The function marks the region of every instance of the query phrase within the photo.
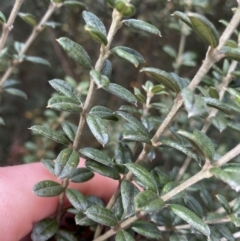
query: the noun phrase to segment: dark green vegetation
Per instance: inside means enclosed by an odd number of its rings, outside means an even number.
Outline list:
[[[105,240],[110,237],[118,241],[127,240],[209,240],[235,240],[240,222],[239,216],[240,164],[237,157],[240,152],[239,131],[240,94],[239,89],[240,34],[237,29],[240,19],[240,8],[235,1],[168,1],[136,1],[119,0],[97,1],[62,1],[53,0],[33,3],[24,3],[9,36],[7,13],[10,6],[4,5],[0,17],[3,28],[0,44],[1,97],[0,114],[1,130],[0,134],[1,146],[0,157],[4,165],[19,163],[20,157],[24,163],[40,160],[51,173],[61,180],[61,184],[47,180],[36,184],[33,188],[35,194],[42,197],[59,196],[61,204],[65,194],[74,208],[68,211],[74,212],[76,225],[89,226],[95,231],[95,240]],[[88,197],[68,187],[69,182],[83,182],[92,178],[94,172],[120,181],[119,186],[106,207],[98,198]],[[47,240],[53,236],[58,240],[81,240],[79,236],[74,237],[74,231],[58,229],[58,223],[64,210],[59,209],[56,218],[43,220],[35,226],[32,236],[33,241]],[[86,168],[77,168],[80,156],[86,159]],[[134,185],[133,180],[140,186],[141,190]],[[8,41],[3,40],[8,36]]]

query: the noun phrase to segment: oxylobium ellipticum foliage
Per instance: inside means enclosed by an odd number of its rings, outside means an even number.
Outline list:
[[[135,4],[126,0],[106,0],[112,15],[111,25],[107,27],[90,9],[82,11],[82,17],[85,23],[83,34],[89,34],[94,42],[99,45],[99,56],[95,64],[85,48],[66,36],[60,37],[56,40],[63,50],[88,74],[90,82],[89,88],[85,95],[67,81],[60,79],[53,79],[48,82],[58,92],[48,100],[47,108],[65,113],[61,118],[61,131],[42,125],[34,125],[30,129],[35,133],[62,144],[62,149],[55,160],[47,159],[42,160],[43,165],[60,181],[44,180],[36,184],[33,188],[34,193],[41,197],[59,196],[59,206],[57,216],[45,219],[35,224],[32,233],[32,241],[47,240],[54,236],[56,240],[78,240],[78,236],[68,230],[60,230],[59,225],[62,215],[67,211],[74,213],[76,225],[89,226],[95,231],[94,240],[101,241],[113,237],[117,241],[146,240],[150,239],[178,241],[187,240],[235,240],[240,223],[239,211],[240,207],[240,163],[236,158],[240,152],[240,143],[234,143],[233,149],[223,150],[216,136],[207,133],[211,125],[220,133],[231,128],[239,132],[240,92],[236,85],[230,85],[240,74],[238,63],[240,59],[240,35],[237,30],[240,20],[240,2],[237,0],[231,21],[220,20],[227,28],[220,34],[213,24],[203,15],[192,11],[192,1],[183,1],[184,10],[172,12],[174,25],[181,35],[178,52],[171,45],[166,45],[162,48],[173,60],[173,73],[146,64],[140,49],[136,50],[127,46],[115,46],[114,38],[119,28],[128,28],[151,35],[161,36],[160,30],[150,23],[132,17],[141,3]],[[85,6],[83,2],[66,0],[51,0],[49,11],[38,25],[33,15],[21,13],[18,15],[34,28],[30,39],[26,44],[14,43],[17,54],[0,82],[0,91],[25,97],[24,92],[10,87],[17,82],[11,82],[8,78],[16,65],[25,60],[43,64],[49,64],[45,59],[25,55],[26,50],[38,33],[46,26],[51,24],[47,20],[54,11],[65,5],[78,5]],[[88,197],[73,189],[67,188],[70,182],[85,182],[92,178],[95,172],[119,181],[118,187],[107,205],[96,197]],[[115,58],[121,58],[138,68],[141,73],[149,78],[141,88],[134,87],[134,93],[113,82],[112,69],[116,68],[110,61]],[[182,77],[178,74],[181,67],[186,66],[190,68],[197,66],[195,52],[184,51],[186,38],[190,33],[196,35],[208,49],[200,67],[195,73],[192,79]],[[112,109],[99,105],[93,105],[93,100],[99,88],[123,100],[126,104]],[[3,48],[13,18],[7,21],[5,16],[0,12],[0,21],[3,26],[2,37],[0,41],[1,59],[7,50]],[[82,137],[83,131],[88,125],[93,137],[103,146],[100,150],[90,146],[78,147],[85,141]],[[114,122],[123,125],[118,134],[118,140],[110,144],[110,135],[108,125]],[[169,169],[160,159],[167,154],[172,163],[179,163],[179,155],[187,157],[178,168]],[[234,190],[235,199],[233,201],[218,188],[222,184],[218,179]],[[73,206],[70,210],[64,210],[62,206],[65,195]],[[73,123],[67,119],[72,114],[79,115],[79,124]],[[86,158],[86,167],[78,167],[80,157]],[[147,165],[157,157],[153,168]],[[186,169],[191,165],[191,170]]]

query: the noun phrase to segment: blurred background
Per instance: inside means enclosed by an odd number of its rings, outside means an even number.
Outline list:
[[[50,62],[51,66],[24,61],[15,68],[9,79],[20,81],[17,87],[27,94],[27,99],[7,93],[2,93],[0,107],[0,116],[4,119],[5,125],[0,125],[0,165],[4,166],[37,161],[43,158],[55,158],[60,147],[55,143],[38,136],[33,135],[28,128],[35,124],[46,124],[58,129],[59,118],[64,118],[64,114],[46,109],[47,102],[54,91],[47,81],[55,78],[64,79],[77,86],[82,93],[86,93],[89,81],[88,72],[84,70],[64,53],[55,40],[63,36],[69,38],[83,46],[90,55],[94,63],[97,59],[99,54],[99,47],[84,30],[84,23],[81,12],[86,9],[80,6],[68,7],[64,6],[55,12],[49,21],[57,22],[55,28],[47,28],[42,31],[27,51],[26,55],[41,57]],[[205,55],[207,47],[199,38],[188,30],[184,30],[186,37],[185,51],[189,52],[189,59],[179,67],[174,64],[174,50],[177,54],[183,29],[177,20],[170,15],[175,11],[186,11],[188,7],[192,11],[202,13],[214,23],[220,35],[224,29],[224,25],[218,21],[222,19],[230,21],[232,14],[231,8],[236,7],[236,0],[193,0],[190,8],[185,4],[190,1],[176,0],[135,0],[131,2],[136,5],[136,12],[132,18],[140,19],[148,22],[160,29],[162,37],[132,30],[126,26],[121,27],[113,42],[113,46],[127,46],[133,48],[142,54],[146,62],[137,69],[126,61],[111,56],[110,59],[113,65],[113,71],[110,82],[118,83],[132,91],[134,87],[140,88],[148,79],[145,74],[139,72],[140,67],[149,66],[165,70],[178,72],[181,77],[192,78],[198,69]],[[13,29],[9,35],[6,45],[8,48],[7,59],[0,62],[0,78],[2,77],[11,62],[12,56],[17,53],[14,47],[14,42],[24,43],[32,31],[32,26],[28,25],[22,18],[17,17]],[[108,29],[111,22],[111,9],[104,0],[89,0],[84,2],[88,11],[92,12],[100,18]],[[20,11],[24,13],[31,13],[39,21],[47,10],[49,4],[48,0],[37,1],[25,0]],[[118,98],[110,95],[100,89],[94,99],[94,104],[105,105],[114,110],[118,109],[124,102]],[[231,142],[235,140],[234,135],[238,138],[234,131],[223,132],[219,137],[219,132],[212,128],[211,135],[218,136],[218,141],[225,140],[228,135],[232,135]],[[0,2],[0,10],[8,17],[14,3],[13,0]],[[83,146],[99,146],[86,130]],[[74,115],[69,118],[77,124],[78,116]],[[114,132],[114,127],[110,125],[110,131]],[[182,121],[186,124],[186,120],[184,116]]]

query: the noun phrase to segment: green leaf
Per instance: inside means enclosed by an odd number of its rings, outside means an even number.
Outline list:
[[[103,119],[117,121],[118,119],[114,114],[112,110],[106,107],[102,106],[94,106],[90,111],[89,113],[92,115],[95,115]]]
[[[87,159],[85,163],[86,167],[95,172],[99,173],[101,175],[109,177],[113,179],[118,180],[120,179],[120,176],[116,168],[114,167],[110,167],[97,162],[92,160]]]
[[[188,16],[186,16],[188,15],[184,13],[179,11],[175,11],[172,15],[180,20],[186,24],[191,28],[192,28],[192,24]]]
[[[11,79],[9,79],[5,81],[3,85],[3,88],[8,88],[18,84],[21,84],[21,82],[17,80]]]
[[[156,225],[147,221],[141,220],[137,220],[139,221],[136,221],[132,224],[131,229],[137,233],[149,238],[157,239],[158,240],[162,238],[161,232],[159,230]]]
[[[198,216],[203,217],[204,215],[203,209],[201,205],[198,201],[198,200],[194,198],[195,197],[189,195],[185,195],[184,198],[184,200],[186,204],[192,211],[198,215]]]
[[[57,92],[70,98],[74,98],[80,102],[80,103],[84,103],[83,102],[82,98],[79,92],[72,86],[65,81],[60,79],[54,79],[50,81],[49,82],[49,83]]]
[[[100,75],[104,75],[108,77],[109,79],[112,73],[112,65],[111,63],[107,58],[104,62],[102,69],[100,73],[102,74]]]
[[[89,218],[100,224],[112,227],[117,225],[118,223],[118,221],[114,215],[109,209],[102,207],[98,205],[95,205],[88,208],[85,213],[87,216]]]
[[[31,240],[36,241],[46,241],[50,238],[57,232],[58,228],[58,224],[56,220],[55,219],[47,218],[45,219],[44,219],[34,225],[31,235]]]
[[[63,135],[55,131],[54,131],[47,127],[38,125],[35,125],[30,128],[29,129],[36,133],[44,136],[55,141],[65,145],[69,145],[70,143],[68,139]]]
[[[56,176],[61,179],[69,177],[74,169],[78,166],[79,162],[79,156],[78,152],[72,149],[68,148],[64,149],[63,149],[58,156],[55,163],[55,167],[54,171]]]
[[[128,102],[136,105],[137,101],[136,97],[128,90],[125,88],[119,85],[114,83],[111,83],[107,86],[103,87],[104,90],[124,100]]]
[[[164,145],[169,146],[180,151],[190,157],[195,160],[200,164],[201,161],[199,157],[193,152],[184,146],[176,142],[172,141],[168,139],[165,139],[161,140],[161,146]]]
[[[80,211],[81,212],[78,212],[75,216],[75,221],[77,225],[84,226],[90,226],[96,224],[93,220],[89,219],[85,214]]]
[[[83,17],[86,24],[91,27],[98,30],[100,32],[104,35],[106,36],[106,29],[103,23],[102,22],[97,16],[92,13],[87,11],[83,11],[82,14]]]
[[[87,121],[87,123],[92,133],[98,141],[100,143],[104,146],[108,141],[109,137],[108,136],[107,128],[105,124],[101,118],[94,115],[88,114],[86,119]]]
[[[63,24],[53,21],[48,21],[44,23],[43,22],[42,27],[46,27],[56,29],[54,28],[59,27]]]
[[[163,85],[155,85],[151,88],[150,92],[151,90],[151,94],[152,93],[155,95],[161,94],[165,91],[162,91],[165,89]]]
[[[25,99],[27,99],[27,97],[26,93],[18,89],[14,88],[8,88],[4,89],[4,92],[7,92],[9,94],[21,97]]]
[[[203,98],[207,105],[217,109],[223,112],[228,115],[231,115],[232,113],[232,112],[231,108],[222,102],[214,98],[207,97],[203,97]]]
[[[239,218],[232,214],[233,215],[229,215],[229,216],[231,220],[235,225],[236,227],[240,227],[240,218]]]
[[[85,24],[84,30],[89,33],[92,38],[96,41],[106,46],[108,43],[107,37],[101,32],[98,30],[90,26],[86,25]]]
[[[66,191],[66,195],[69,201],[73,206],[75,208],[79,211],[85,211],[87,208],[87,198],[81,193],[77,190],[73,189],[71,189],[67,188]]]
[[[218,32],[217,31],[213,24],[205,17],[204,16],[197,13],[188,13],[187,15],[191,22],[191,25],[194,32],[196,32],[201,39],[212,47],[215,48],[218,46],[219,38]]]
[[[64,96],[55,96],[51,98],[50,98],[48,102],[47,108],[50,108],[59,111],[64,111],[69,112],[75,114],[79,114],[82,110],[82,108],[79,103],[75,98],[72,98]]]
[[[101,88],[109,86],[110,81],[109,80],[107,76],[102,75],[98,72],[96,70],[92,70],[91,69],[90,74],[91,77],[98,87],[99,88]]]
[[[208,236],[210,235],[210,230],[207,224],[205,224],[203,220],[196,215],[196,214],[185,207],[177,204],[169,204],[169,206],[173,213],[175,214],[192,226],[199,231],[205,235]]]
[[[121,111],[116,111],[115,114],[116,114],[124,119],[129,123],[133,125],[137,130],[139,132],[143,135],[147,136],[148,138],[148,133],[144,126],[141,122],[131,115],[125,112]]]
[[[240,197],[239,195],[236,199],[232,208],[232,212],[238,214],[239,214],[240,210]]]
[[[70,180],[70,181],[76,183],[86,182],[87,181],[91,179],[92,177],[93,179],[94,173],[86,168],[78,168],[74,170],[73,171],[71,175]]]
[[[60,45],[69,55],[71,57],[80,65],[84,68],[88,70],[90,70],[92,69],[91,60],[88,54],[84,49],[83,47],[71,40],[65,37],[62,37],[57,40]]]
[[[55,234],[56,241],[77,241],[77,238],[71,234],[71,233],[64,230],[58,230],[56,236]]]
[[[135,241],[134,237],[128,232],[123,230],[121,230],[117,232],[115,239],[117,241]]]
[[[25,22],[31,26],[33,26],[33,27],[37,25],[37,22],[35,16],[31,15],[33,14],[19,12],[18,14],[20,18],[22,18]]]
[[[25,60],[33,63],[47,65],[47,66],[51,66],[50,62],[47,60],[43,58],[35,56],[25,56],[24,59]]]
[[[190,89],[186,88],[184,88],[183,90],[182,88],[181,94],[183,98],[185,107],[188,113],[188,118],[195,116],[205,116],[208,114],[207,110],[207,106],[203,98],[199,96],[194,94]]]
[[[55,175],[54,170],[55,162],[52,160],[45,159],[41,160],[41,161],[48,171],[54,175]]]
[[[227,88],[227,92],[231,95],[235,97],[238,103],[240,103],[240,92],[232,88]]]
[[[142,67],[141,72],[145,72],[149,75],[157,80],[166,87],[175,92],[178,93],[180,92],[182,88],[186,87],[188,84],[185,79],[181,78],[175,74],[171,73],[168,73],[162,70],[156,68],[148,67],[147,68],[143,68]]]
[[[141,92],[138,88],[134,87],[134,94],[141,103],[144,104],[146,103],[146,98]]]
[[[155,212],[159,211],[163,208],[164,202],[155,192],[148,190],[141,192],[135,197],[134,202],[135,207],[137,211],[151,212]]]
[[[87,147],[86,148],[80,149],[79,152],[84,155],[84,156],[96,161],[104,165],[112,167],[113,165],[113,164],[110,157],[106,154],[103,152],[93,148]]]
[[[150,138],[147,136],[140,133],[134,132],[136,131],[129,130],[122,132],[121,140],[126,141],[134,141],[139,142],[146,143],[151,145],[152,144]]]
[[[129,146],[122,142],[118,142],[120,143],[117,143],[114,149],[114,160],[116,164],[117,169],[122,173],[125,173],[125,166],[122,164],[128,163],[132,163],[133,159],[133,157],[131,149],[130,150]]]
[[[138,67],[141,63],[145,62],[145,61],[142,55],[135,50],[127,47],[122,46],[118,46],[110,50],[114,55],[122,58],[130,62],[136,67]]]
[[[131,163],[127,163],[129,164],[125,164],[128,169],[140,180],[145,187],[145,188],[153,191],[157,191],[157,185],[154,178],[152,174],[143,167],[137,164]]]
[[[168,45],[164,45],[163,47],[163,51],[165,52],[171,57],[175,59],[177,57],[177,53],[175,49],[172,47]]]
[[[0,23],[6,23],[7,21],[5,16],[0,10]]]
[[[119,0],[114,4],[114,8],[118,10],[124,17],[132,17],[130,16],[134,15],[135,11],[136,11],[134,5],[127,3],[123,0],[124,1]]]
[[[216,88],[211,86],[209,89],[209,94],[211,98],[219,99],[219,94]]]
[[[65,0],[63,3],[64,6],[73,6],[86,7],[86,4],[82,2],[74,0]]]
[[[208,159],[213,160],[213,155],[214,157],[215,150],[214,146],[212,142],[204,133],[197,130],[194,130],[193,134],[183,130],[179,130],[177,133],[183,136],[189,140],[196,148],[199,152],[203,154],[203,156],[207,157]]]
[[[0,125],[5,125],[4,119],[1,117],[0,118]]]
[[[133,215],[134,215],[135,211],[134,204],[134,199],[135,195],[139,192],[137,188],[131,182],[127,180],[123,180],[121,183],[120,190],[121,190],[122,204],[124,211],[125,218],[129,217]]]
[[[34,185],[33,190],[34,194],[41,197],[52,197],[60,195],[64,190],[64,188],[58,183],[51,180],[43,180],[45,181],[38,182],[38,183]]]
[[[115,202],[111,208],[110,210],[113,212],[118,220],[124,220],[124,211],[122,203],[122,199],[121,195],[117,195],[119,196],[117,197]]]
[[[232,60],[238,61],[239,63],[240,59],[240,48],[236,48],[225,46],[224,46],[221,51],[221,54],[222,52],[225,56],[226,57]]]
[[[144,31],[149,33],[159,35],[161,38],[161,32],[153,25],[141,20],[134,19],[130,19],[128,20],[124,20],[123,23],[130,27],[135,29],[138,30]]]
[[[231,171],[226,171],[216,167],[212,168],[211,167],[210,171],[214,176],[220,179],[224,182],[226,183],[232,188],[238,192],[240,189],[240,184],[239,173],[240,169],[239,168],[235,168],[235,172]]]
[[[212,124],[221,132],[225,130],[227,128],[228,124],[227,120],[223,117],[221,116],[215,117],[217,116],[213,117],[210,119]]]
[[[72,142],[74,141],[77,130],[77,126],[76,125],[72,123],[67,121],[65,121],[61,122],[61,124],[62,128],[67,136]]]
[[[215,196],[217,197],[217,198],[220,203],[224,209],[227,213],[227,214],[231,214],[231,208],[226,198],[220,194],[219,194]]]

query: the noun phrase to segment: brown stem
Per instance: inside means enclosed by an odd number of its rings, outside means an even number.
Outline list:
[[[0,52],[1,52],[6,42],[9,32],[12,30],[15,19],[24,0],[16,0],[10,15],[8,20],[6,24],[5,22],[2,27],[2,33],[0,41]]]
[[[24,55],[32,43],[38,35],[44,28],[42,26],[50,17],[56,9],[60,8],[63,5],[61,4],[50,4],[48,9],[47,11],[41,20],[39,24],[35,27],[34,27],[32,32],[26,41],[24,45],[24,46],[19,54],[19,56],[20,56]],[[8,68],[2,77],[0,81],[0,86],[3,86],[4,83],[12,73],[14,69],[21,61],[17,60],[14,60],[13,62]]]
[[[95,68],[96,71],[100,72],[103,66],[105,60],[108,56],[108,52],[110,48],[113,38],[120,26],[120,22],[122,15],[121,17],[120,13],[115,10],[114,9],[112,16],[112,23],[109,30],[107,38],[108,42],[107,46],[102,45],[100,51],[100,55],[96,63]],[[80,118],[78,127],[76,135],[74,140],[73,147],[76,151],[77,150],[80,143],[80,141],[82,133],[86,120],[86,116],[90,108],[92,100],[93,100],[94,96],[94,92],[96,91],[95,84],[93,80],[90,81],[90,86],[88,92],[87,97],[84,104],[83,109],[80,115]]]

